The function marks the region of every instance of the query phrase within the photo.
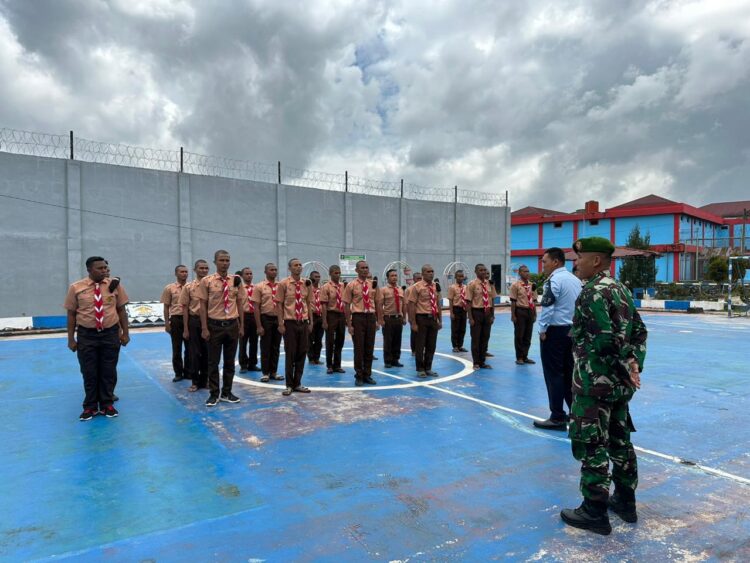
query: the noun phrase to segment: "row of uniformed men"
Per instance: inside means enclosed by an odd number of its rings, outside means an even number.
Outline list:
[[[399,287],[397,270],[389,270],[385,287],[378,287],[366,261],[356,263],[357,278],[348,284],[340,280],[340,267],[329,267],[329,281],[320,286],[320,273],[312,272],[309,279],[302,278],[302,263],[297,258],[288,262],[290,277],[277,282],[278,268],[274,263],[265,264],[263,281],[253,285],[253,271],[246,267],[234,275],[229,274],[230,256],[225,250],[215,252],[216,274],[208,275],[207,261],[199,259],[194,265],[195,279],[187,283],[188,267],[178,266],[175,270],[177,281],[165,287],[161,299],[165,309],[166,329],[172,337],[172,359],[176,382],[189,377],[192,381],[191,391],[209,387],[208,406],[215,406],[219,401],[239,402],[232,389],[238,343],[240,372],[257,371],[257,342],[260,337],[262,381],[286,379],[285,396],[293,392],[310,393],[301,383],[306,358],[313,364],[320,364],[322,336],[325,332],[327,374],[342,373],[341,354],[347,327],[353,341],[356,386],[377,384],[372,375],[375,332],[382,327],[385,368],[404,367],[400,362],[402,327],[410,321],[417,374],[420,378],[439,375],[431,369],[438,331],[442,328],[441,289],[430,264],[423,266],[411,287]],[[487,347],[494,318],[494,300],[496,293],[485,266],[479,263],[475,269],[476,279],[467,285],[462,271],[456,272],[456,281],[448,290],[453,351],[462,351],[467,317],[471,326],[473,362],[475,369],[486,368]],[[279,349],[283,337],[286,357],[284,378],[278,374]],[[223,356],[222,385],[219,380],[219,363]]]

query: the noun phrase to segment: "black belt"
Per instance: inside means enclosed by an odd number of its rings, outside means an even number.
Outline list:
[[[183,317],[180,313],[180,315],[171,315],[169,319],[171,323],[171,321],[176,320],[183,321]]]
[[[200,319],[200,315],[189,314],[189,318],[194,319]]]
[[[351,314],[352,316],[367,315],[375,315],[375,313],[356,312],[352,312]]]
[[[107,328],[100,329],[95,328],[91,328],[78,325],[77,328],[78,332],[85,332],[94,333],[109,332],[119,328],[119,323]]]
[[[285,319],[284,321],[285,323],[289,322],[290,323],[305,324],[309,324],[309,319],[300,320],[294,319]]]
[[[335,310],[329,310],[331,309],[327,310],[327,313],[332,314],[336,314],[340,315],[345,314],[341,311]]]
[[[417,313],[416,316],[416,317],[421,318],[437,318],[432,314]]]
[[[483,307],[472,307],[472,310],[475,311],[483,311],[487,310],[488,311],[493,309],[493,307],[492,306],[488,306],[486,309]]]
[[[208,324],[212,326],[225,327],[232,326],[238,322],[238,319],[220,320],[208,318]]]
[[[402,318],[402,315],[384,315],[384,318],[394,319],[395,318]]]

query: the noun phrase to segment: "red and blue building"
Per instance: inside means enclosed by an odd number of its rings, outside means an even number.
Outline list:
[[[650,195],[601,211],[597,201],[587,201],[584,208],[570,213],[535,207],[527,207],[511,212],[511,258],[513,271],[521,264],[526,264],[532,273],[541,272],[541,259],[545,249],[556,246],[569,251],[577,238],[589,236],[599,236],[609,239],[615,246],[624,247],[634,227],[638,226],[642,236],[650,235],[651,250],[658,252],[656,280],[664,282],[679,282],[699,279],[708,257],[750,247],[750,222],[747,217],[750,201],[716,203],[698,207],[676,202],[656,195]],[[620,262],[615,260],[612,265],[613,274],[618,274]]]

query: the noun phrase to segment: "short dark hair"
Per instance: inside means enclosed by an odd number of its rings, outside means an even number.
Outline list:
[[[334,271],[339,270],[339,271],[341,270],[340,266],[334,264],[330,266],[329,267],[329,274],[333,272]]]
[[[242,270],[237,270],[235,273],[235,275],[240,275],[242,274]]]
[[[174,271],[175,273],[176,274],[179,269],[182,268],[188,268],[185,265],[181,264],[176,266]]]
[[[291,267],[292,262],[297,261],[301,261],[297,258],[291,258],[288,262],[288,267]]]
[[[194,265],[194,269],[197,268],[200,263],[203,263],[208,264],[208,262],[204,259],[199,259],[195,261]]]
[[[365,260],[358,260],[355,265],[356,268],[358,268],[361,263],[367,263],[367,261]]]
[[[85,263],[87,269],[91,269],[90,268],[95,262],[102,261],[106,263],[108,262],[102,257],[100,256],[94,256],[87,258],[87,259]]]
[[[250,270],[252,274],[252,268],[248,267],[243,267],[240,271],[236,272],[239,274],[237,275],[242,275],[242,271],[243,272],[246,270]]]
[[[320,275],[320,273],[316,270],[312,270],[314,271],[311,271],[309,275],[310,277],[314,274],[316,274]]]
[[[214,261],[221,255],[225,255],[230,256],[229,252],[225,250],[221,249],[218,249],[214,254]]]
[[[396,269],[389,269],[386,273],[386,278],[391,274],[389,273],[396,272],[398,271]]]
[[[565,264],[566,260],[564,251],[558,247],[551,247],[545,251],[545,254],[549,255],[550,259],[559,261],[561,264]]]
[[[463,269],[459,269],[454,272],[454,275],[459,273],[464,274],[464,270]]]
[[[276,266],[276,264],[274,263],[268,262],[270,263],[266,263],[264,267],[264,271],[270,267],[268,266]]]
[[[529,270],[528,266],[524,264],[523,264],[518,267],[518,271],[519,271],[523,269]]]
[[[486,266],[482,263],[477,263],[479,264],[476,264],[474,269],[475,273],[477,272],[480,267],[484,267]]]

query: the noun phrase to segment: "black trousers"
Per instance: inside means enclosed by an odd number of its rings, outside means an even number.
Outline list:
[[[387,316],[384,319],[383,336],[384,363],[388,366],[400,361],[403,326],[403,316]]]
[[[549,326],[546,331],[546,339],[540,342],[542,364],[548,395],[551,419],[557,421],[567,420],[567,415],[563,407],[563,401],[570,409],[572,402],[572,376],[574,363],[572,347],[573,343],[570,333],[570,326]]]
[[[302,377],[309,344],[309,322],[293,320],[284,320],[285,331],[284,338],[285,360],[285,372],[286,386],[294,389],[301,385]]]
[[[257,331],[255,323],[254,315],[249,313],[244,313],[244,333],[239,342],[239,354],[238,358],[241,369],[246,370],[257,367],[258,340]]]
[[[170,333],[172,349],[172,363],[175,376],[182,377],[187,377],[189,369],[189,358],[188,343],[183,339],[184,325],[184,321],[182,315],[174,315],[170,317]]]
[[[416,346],[416,333],[413,332],[415,331],[411,331],[410,334],[410,349],[413,355],[415,354]]]
[[[527,359],[530,346],[534,322],[534,315],[530,308],[522,308],[516,307],[515,310],[516,321],[514,325],[514,340],[516,359],[521,360]]]
[[[494,318],[494,310],[490,308],[487,312],[482,308],[472,308],[471,313],[474,323],[471,327],[471,350],[473,363],[480,366],[486,364],[486,354],[491,333],[492,321]]]
[[[192,381],[193,385],[199,388],[206,388],[208,380],[208,353],[207,342],[201,337],[201,326],[200,317],[196,315],[190,315],[188,322],[189,337],[188,346],[188,354],[189,360],[186,372]]]
[[[210,335],[208,343],[208,376],[209,390],[211,394],[218,394],[220,389],[219,372],[219,363],[223,356],[223,381],[221,387],[222,392],[231,392],[235,369],[235,358],[239,335],[239,323],[237,319],[229,321],[216,321],[208,318],[208,327]]]
[[[328,368],[341,368],[341,353],[345,339],[346,326],[344,314],[338,311],[327,311],[327,318],[326,343],[326,364]]]
[[[459,348],[463,347],[465,338],[467,319],[467,315],[466,310],[462,307],[453,306],[452,311],[454,317],[451,322],[451,338],[452,348]]]
[[[274,315],[261,314],[261,324],[264,330],[264,335],[260,337],[261,359],[261,370],[263,375],[270,375],[278,373],[278,365],[280,352],[281,336],[278,330],[278,317]]]
[[[434,316],[429,314],[417,314],[416,319],[418,330],[416,334],[415,352],[416,368],[418,372],[431,370],[433,358],[435,353],[438,330],[438,323]]]
[[[375,337],[377,327],[375,313],[352,313],[354,359],[355,379],[360,380],[364,380],[371,377]]]
[[[115,324],[114,326],[100,331],[79,326],[77,330],[77,356],[83,379],[85,397],[83,403],[83,408],[94,410],[103,409],[113,404],[113,396],[116,379],[116,370],[120,347],[119,332],[119,325]]]
[[[322,349],[323,337],[322,315],[313,314],[313,328],[309,335],[308,354],[309,361],[319,361]]]

